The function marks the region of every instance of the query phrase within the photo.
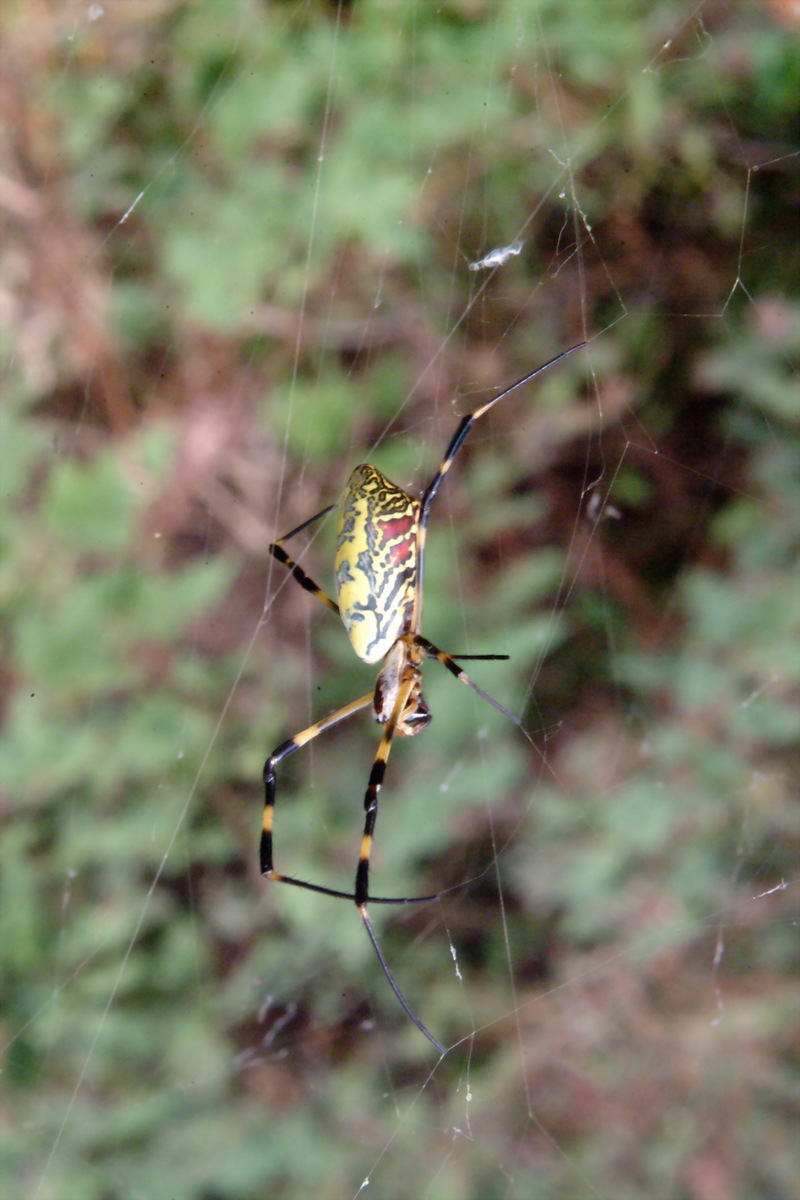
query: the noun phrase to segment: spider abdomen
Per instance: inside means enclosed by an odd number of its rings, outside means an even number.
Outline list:
[[[342,503],[335,561],[335,584],[341,616],[355,653],[367,663],[375,663],[384,658],[397,640],[407,630],[412,617],[417,570],[417,539],[420,503],[369,464],[360,464],[351,473]]]

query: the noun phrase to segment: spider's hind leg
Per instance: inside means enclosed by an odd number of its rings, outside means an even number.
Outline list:
[[[280,875],[273,868],[273,823],[277,784],[276,768],[287,757],[312,741],[329,728],[371,704],[374,696],[371,692],[328,715],[286,741],[276,748],[264,764],[263,774],[265,797],[260,848],[260,867],[262,875],[282,882],[287,882],[326,894],[339,895],[352,899],[348,893],[337,893],[329,889]]]
[[[389,967],[380,945],[365,904],[361,904],[359,908],[359,912],[383,972],[396,998],[405,1014],[443,1057],[447,1052],[446,1048],[433,1036],[413,1010],[406,1000]]]

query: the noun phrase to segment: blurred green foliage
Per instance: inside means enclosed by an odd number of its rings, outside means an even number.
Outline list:
[[[0,18],[9,47],[2,171],[13,236],[0,259],[4,396],[0,553],[3,705],[0,947],[6,1082],[0,1188],[45,1199],[351,1197],[373,1173],[378,1196],[577,1198],[796,1196],[796,905],[798,846],[800,442],[796,382],[800,332],[796,206],[798,39],[760,6],[554,3],[235,3],[154,1],[74,18],[19,4]],[[265,557],[268,539],[334,500],[353,464],[368,457],[393,478],[425,482],[476,388],[516,376],[583,334],[603,336],[477,428],[437,502],[428,545],[424,631],[450,651],[509,653],[510,663],[473,663],[475,680],[524,717],[524,734],[433,665],[425,678],[433,729],[392,752],[373,861],[380,894],[439,894],[436,904],[373,914],[402,987],[431,1030],[456,1047],[431,1084],[427,1047],[396,1008],[354,911],[319,897],[260,885],[255,864],[263,757],[290,733],[370,688],[375,672],[354,661],[343,631]],[[283,764],[276,819],[278,868],[333,887],[350,887],[376,728],[358,718]],[[495,280],[467,270],[469,262],[519,236],[526,245]],[[327,586],[331,523],[309,538],[308,569]]]

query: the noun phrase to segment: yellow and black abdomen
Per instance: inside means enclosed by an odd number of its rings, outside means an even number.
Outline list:
[[[335,560],[335,584],[341,616],[355,653],[367,663],[375,663],[384,658],[395,642],[408,628],[412,618],[417,571],[417,531],[420,503],[368,464],[361,464],[352,471],[343,500]]]

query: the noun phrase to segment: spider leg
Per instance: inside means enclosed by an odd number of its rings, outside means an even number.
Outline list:
[[[384,955],[365,905],[360,905],[359,911],[376,955],[389,984],[395,996],[406,1015],[442,1056],[448,1053],[446,1049],[430,1032],[415,1013],[406,1000],[389,967]]]
[[[475,422],[496,404],[521,387],[527,384],[554,365],[584,346],[586,342],[580,342],[555,356],[504,389],[491,399],[462,418],[446,450],[439,468],[424,492],[421,500],[420,521],[424,528],[427,524],[430,507],[444,476],[450,468],[452,462]]]
[[[413,680],[409,675],[399,686],[392,711],[384,726],[383,734],[373,762],[364,799],[365,821],[358,864],[355,878],[354,899],[359,908],[369,900],[369,871],[371,850],[378,809],[378,801],[397,724],[406,707],[412,690]]]
[[[462,417],[446,449],[440,465],[422,495],[419,509],[417,543],[417,572],[418,578],[412,622],[412,627],[417,633],[420,627],[422,600],[422,586],[424,574],[424,557],[426,534],[431,506],[444,477],[449,470],[455,457],[476,421],[497,403],[521,387],[527,384],[572,353],[586,345],[586,342],[581,342],[555,356],[501,391],[489,401]]]
[[[408,701],[412,685],[410,678],[401,686],[390,718],[386,725],[371,771],[364,802],[366,813],[354,893],[347,893],[280,874],[273,867],[273,822],[276,793],[276,768],[283,760],[331,727],[371,704],[374,698],[372,691],[332,713],[280,745],[264,763],[265,800],[260,851],[261,874],[267,878],[337,898],[349,899],[355,902],[379,962],[390,986],[405,1013],[442,1056],[446,1050],[427,1029],[408,1004],[392,974],[381,948],[367,910],[367,900],[377,903],[407,903],[435,899],[434,896],[410,898],[381,898],[368,896],[369,863],[377,810],[378,797],[398,720]]]
[[[302,531],[332,511],[337,505],[331,505],[310,518],[275,542],[270,544],[268,548],[270,554],[289,570],[292,576],[300,586],[328,606],[338,616],[340,611],[338,606],[316,582],[289,556],[283,548],[283,543]]]
[[[464,661],[468,660],[477,661],[506,661],[510,660],[510,655],[506,654],[466,654],[450,652],[448,657],[456,661]]]
[[[331,727],[371,704],[374,695],[370,692],[323,718],[278,746],[264,763],[263,774],[265,796],[260,847],[260,867],[262,875],[283,882],[287,882],[326,894],[337,895],[353,898],[345,893],[340,893],[280,875],[273,868],[273,823],[277,784],[276,767],[287,757],[310,742]]]
[[[333,726],[371,704],[374,695],[370,692],[324,718],[278,746],[264,764],[263,774],[265,798],[260,846],[260,870],[263,877],[331,897],[355,901],[355,893],[342,891],[281,874],[274,869],[273,838],[273,825],[277,786],[276,768],[285,759]],[[435,895],[410,897],[369,897],[374,904],[406,904],[428,902],[437,899]]]
[[[391,715],[384,728],[384,732],[374,760],[364,801],[365,813],[365,823],[355,883],[355,902],[383,972],[395,996],[406,1015],[442,1056],[446,1053],[445,1048],[429,1031],[407,1002],[387,963],[367,910],[367,902],[374,898],[369,896],[369,865],[378,807],[378,798],[398,721],[408,702],[414,682],[410,676],[400,686]]]
[[[419,646],[428,657],[435,658],[457,679],[469,687],[519,727],[522,721],[498,701],[476,684],[457,663],[454,657],[442,651],[420,634],[416,634],[414,638],[415,644]],[[470,657],[503,658],[508,656],[458,656],[464,658]]]

